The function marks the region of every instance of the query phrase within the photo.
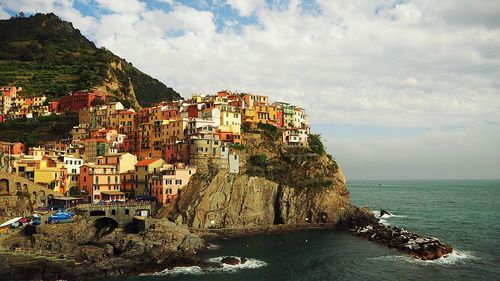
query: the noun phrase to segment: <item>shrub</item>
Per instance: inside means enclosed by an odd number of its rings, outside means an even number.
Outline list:
[[[269,124],[259,123],[258,122],[258,127],[263,133],[266,136],[270,139],[274,141],[278,140],[280,136],[280,132],[278,128],[275,126]]]
[[[239,143],[235,143],[231,145],[231,147],[237,150],[245,150],[245,146]]]
[[[310,134],[308,137],[309,146],[313,152],[314,152],[321,155],[325,153],[325,149],[323,144],[321,140],[321,135],[317,134]]]
[[[252,155],[249,160],[251,164],[255,166],[266,167],[269,165],[269,160],[267,157],[267,156],[260,154],[255,154],[257,155]]]

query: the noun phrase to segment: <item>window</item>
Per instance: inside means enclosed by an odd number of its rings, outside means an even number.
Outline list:
[[[181,185],[182,184],[182,180],[180,179],[176,179],[175,182],[176,185]]]

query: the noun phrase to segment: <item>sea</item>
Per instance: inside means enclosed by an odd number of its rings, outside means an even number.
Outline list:
[[[345,230],[322,230],[283,234],[263,235],[253,237],[212,241],[212,249],[200,255],[206,260],[217,261],[228,255],[249,258],[248,262],[239,266],[225,266],[219,269],[203,270],[198,267],[174,268],[151,274],[118,279],[131,281],[176,280],[216,281],[235,280],[247,281],[264,280],[282,280],[286,281],[325,280],[500,280],[500,180],[369,180],[365,181],[349,181],[348,185],[352,201],[356,206],[369,206],[377,215],[381,208],[388,211],[393,215],[382,217],[382,223],[398,226],[414,232],[434,236],[454,246],[454,252],[447,257],[432,261],[416,260],[397,251],[378,244],[355,237]]]

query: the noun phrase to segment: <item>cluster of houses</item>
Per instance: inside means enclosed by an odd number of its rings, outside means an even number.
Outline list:
[[[206,169],[209,162],[225,167],[232,173],[239,173],[239,157],[234,147],[245,144],[243,128],[254,128],[261,124],[268,124],[281,128],[283,144],[291,146],[307,146],[309,130],[307,115],[304,109],[282,102],[270,103],[267,96],[251,94],[236,94],[225,90],[209,96],[194,95],[189,99],[162,103],[136,111],[125,107],[119,102],[106,102],[106,96],[92,91],[85,91],[70,94],[60,99],[55,107],[59,111],[79,111],[79,124],[72,129],[71,138],[46,144],[42,147],[31,147],[27,153],[21,152],[24,148],[18,144],[0,143],[0,147],[15,158],[10,168],[12,172],[71,196],[81,196],[86,202],[119,201],[142,197],[153,197],[163,204],[169,204],[189,182],[190,177],[198,171]],[[92,105],[95,98],[104,101],[101,105]]]
[[[2,86],[0,89],[0,123],[2,123],[4,119],[9,118],[32,118],[51,114],[51,110],[50,106],[46,102],[46,96],[41,96],[27,97],[19,95],[23,88],[18,88],[15,86]]]

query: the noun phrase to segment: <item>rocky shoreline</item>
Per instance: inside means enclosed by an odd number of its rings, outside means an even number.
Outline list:
[[[352,234],[359,237],[385,245],[390,248],[393,248],[408,254],[415,258],[423,260],[433,260],[445,257],[453,251],[453,247],[451,245],[442,243],[438,238],[412,233],[402,228],[394,226],[387,226],[381,223],[375,223],[356,227],[351,230]]]

